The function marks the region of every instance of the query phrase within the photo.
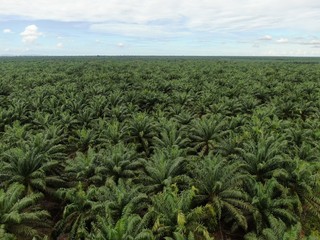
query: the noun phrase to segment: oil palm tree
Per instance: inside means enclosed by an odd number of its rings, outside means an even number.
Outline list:
[[[28,130],[28,129],[30,126],[31,125],[27,124],[22,125],[20,121],[14,121],[12,125],[7,125],[5,126],[5,130],[3,136],[3,141],[8,144],[12,147],[18,147],[22,142],[27,140],[29,137],[30,133]]]
[[[80,181],[83,185],[86,189],[89,185],[93,184],[97,184],[97,183],[102,181],[102,178],[96,172],[97,168],[99,165],[100,158],[100,154],[95,152],[93,148],[89,147],[87,153],[77,152],[76,151],[76,155],[74,159],[69,159],[66,161],[65,174],[69,181],[79,182]]]
[[[163,123],[163,127],[161,127],[162,130],[159,137],[157,136],[156,135],[153,139],[154,147],[157,148],[171,148],[175,147],[182,148],[186,147],[188,143],[188,139],[187,137],[183,135],[183,133],[176,123],[171,121],[166,121]]]
[[[298,204],[298,208],[296,212],[299,216],[303,224],[308,223],[310,219],[316,219],[320,220],[320,200],[319,194],[320,192],[319,173],[320,165],[318,164],[311,163],[297,158],[292,160],[293,164],[290,170],[290,174],[287,179],[286,179],[280,183],[288,189],[291,195],[297,198]]]
[[[40,193],[33,193],[25,196],[25,186],[16,183],[9,186],[6,190],[0,188],[0,237],[2,233],[3,239],[7,239],[6,237],[19,240],[26,239],[33,239],[33,237],[38,237],[43,236],[40,230],[49,227],[49,214],[45,210],[41,210],[39,206],[39,199],[40,201],[43,195]]]
[[[98,139],[98,133],[93,130],[89,128],[83,128],[75,130],[74,134],[70,136],[68,140],[71,148],[73,149],[71,150],[86,152],[89,148],[89,147],[95,145]]]
[[[222,238],[223,224],[227,224],[231,219],[236,224],[244,229],[248,227],[246,216],[253,209],[249,201],[249,197],[242,188],[245,180],[249,176],[243,170],[245,165],[240,162],[232,162],[230,163],[218,156],[214,156],[211,154],[200,161],[194,162],[194,168],[193,177],[195,180],[194,186],[198,189],[196,199],[199,204],[205,205],[207,204],[211,206],[216,215],[216,220],[219,224],[219,228]]]
[[[109,121],[105,124],[107,125],[100,128],[101,129],[102,129],[100,136],[99,141],[101,145],[106,145],[108,148],[108,145],[115,145],[119,143],[124,140],[125,134],[124,124],[116,120],[112,120],[114,121]]]
[[[200,239],[211,239],[207,228],[203,226],[202,221],[206,221],[211,212],[205,207],[192,208],[193,201],[196,189],[186,190],[180,193],[175,185],[167,186],[163,191],[152,197],[152,203],[148,211],[144,217],[145,221],[151,222],[153,232],[157,239],[169,239],[180,234],[190,235],[196,236]]]
[[[239,153],[240,151],[241,162],[245,164],[245,168],[248,172],[254,179],[258,181],[263,182],[273,177],[278,178],[282,178],[288,175],[287,167],[291,164],[290,159],[285,155],[283,153],[286,147],[286,141],[282,140],[281,138],[277,138],[273,135],[269,136],[263,137],[256,141],[253,139],[249,139],[243,143],[243,148],[238,148]]]
[[[190,139],[192,150],[197,153],[201,156],[207,155],[211,151],[216,151],[218,141],[224,136],[225,132],[224,125],[225,123],[221,117],[221,119],[210,117],[205,117],[201,119],[195,119],[191,124],[191,128],[189,137]]]
[[[247,233],[244,237],[245,240],[309,240],[316,239],[311,236],[305,236],[307,237],[301,236],[304,234],[301,234],[302,228],[300,223],[296,224],[289,228],[281,221],[279,220],[275,220],[275,224],[270,228],[264,228],[260,234],[257,234],[253,232]]]
[[[161,151],[157,151],[145,164],[144,171],[138,179],[138,182],[141,182],[144,186],[144,190],[148,193],[153,194],[151,193],[156,193],[162,191],[165,186],[169,186],[174,183],[177,183],[181,181],[188,181],[189,179],[186,174],[186,167],[187,161],[185,157],[177,156],[176,158],[172,158],[168,155]]]
[[[138,157],[136,153],[133,148],[129,145],[127,146],[122,143],[117,144],[99,152],[101,156],[100,160],[99,165],[96,169],[96,174],[102,175],[112,179],[117,182],[120,178],[126,179],[135,177],[139,173],[143,166],[144,160]]]
[[[278,183],[276,179],[272,178],[265,183],[256,183],[255,186],[254,193],[251,204],[254,206],[253,218],[253,222],[255,226],[256,233],[261,234],[265,228],[271,228],[276,229],[278,225],[284,224],[288,226],[297,223],[298,219],[294,209],[298,205],[297,198],[293,196],[286,193],[287,190],[280,184]]]
[[[151,146],[151,142],[154,135],[155,127],[155,126],[152,120],[147,114],[143,113],[138,113],[133,115],[132,119],[128,122],[128,128],[125,130],[129,132],[128,141],[137,144],[137,151],[140,152],[144,152],[147,156],[150,154]]]
[[[57,234],[68,234],[68,239],[77,240],[84,239],[88,236],[91,231],[92,227],[92,222],[96,221],[98,215],[104,212],[103,204],[100,204],[96,199],[96,187],[91,187],[86,190],[84,190],[81,183],[80,183],[75,187],[67,189],[60,189],[59,194],[62,200],[66,202],[63,213],[62,217],[57,223],[54,230]]]
[[[110,223],[115,223],[120,220],[122,216],[126,215],[135,214],[140,214],[146,211],[147,208],[150,201],[147,195],[142,192],[142,186],[137,185],[133,184],[130,180],[125,181],[121,178],[117,183],[112,180],[108,180],[105,185],[100,187],[97,191],[96,197],[97,201],[101,203],[105,209],[105,213],[106,217]]]
[[[48,184],[61,182],[58,175],[49,175],[50,172],[54,172],[54,170],[59,166],[59,162],[54,160],[47,160],[45,155],[38,152],[34,149],[30,149],[27,147],[23,148],[14,148],[10,149],[3,154],[3,164],[0,170],[0,177],[2,181],[1,186],[7,186],[12,183],[17,182],[23,184],[27,189],[28,193],[30,193],[37,189],[42,191],[46,191]]]
[[[97,239],[104,240],[154,240],[156,239],[153,234],[151,230],[147,230],[143,224],[142,218],[136,214],[132,214],[130,215],[124,215],[115,223],[108,221],[108,218],[99,217],[97,222],[94,226],[94,231],[89,238],[93,240]]]

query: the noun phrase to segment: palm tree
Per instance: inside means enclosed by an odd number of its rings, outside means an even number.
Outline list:
[[[102,175],[112,179],[117,182],[121,178],[126,179],[135,177],[139,173],[143,166],[145,160],[138,158],[138,157],[134,150],[130,145],[126,146],[122,143],[117,144],[99,152],[101,156],[100,160],[99,165],[96,169],[96,174]]]
[[[151,222],[153,231],[157,239],[171,239],[168,237],[178,236],[178,233],[191,236],[191,235],[199,237],[199,239],[211,239],[207,228],[202,225],[201,221],[206,221],[211,212],[205,207],[198,207],[192,210],[192,205],[196,189],[186,190],[180,193],[175,185],[167,186],[163,191],[152,197],[152,203],[147,213],[144,217],[145,221]]]
[[[194,116],[191,112],[187,111],[183,111],[177,115],[174,116],[174,120],[175,118],[178,122],[179,123],[183,125],[187,125],[191,122],[194,117]]]
[[[86,152],[89,148],[89,147],[94,145],[97,141],[98,137],[98,135],[94,130],[85,128],[83,128],[75,130],[74,136],[70,136],[68,140],[71,148],[76,151],[78,150],[84,152]]]
[[[222,239],[224,234],[222,234],[223,228],[222,224],[227,224],[230,220],[244,229],[248,228],[246,214],[253,210],[249,202],[249,198],[242,188],[243,183],[248,176],[243,170],[245,165],[240,162],[228,162],[220,157],[218,156],[214,156],[210,154],[199,162],[195,162],[193,176],[195,180],[195,186],[198,190],[196,198],[199,204],[211,206],[216,215],[216,220],[219,224],[219,228]]]
[[[163,239],[168,240],[194,240],[196,239],[193,233],[191,231],[187,236],[184,234],[182,234],[178,232],[174,232],[173,235],[173,237],[166,237]],[[209,240],[213,240],[213,238],[206,238]]]
[[[50,226],[48,221],[49,215],[47,211],[41,210],[38,204],[43,195],[40,193],[33,193],[25,196],[25,186],[16,183],[9,186],[6,191],[4,189],[0,189],[0,238],[2,234],[3,239],[10,239],[10,237],[13,239],[33,239],[33,237],[38,237],[43,236],[40,230]]]
[[[67,177],[69,181],[82,182],[82,183],[85,189],[86,188],[92,184],[97,183],[102,181],[101,176],[99,176],[96,172],[97,168],[99,165],[100,158],[100,154],[95,152],[90,146],[87,152],[88,153],[76,152],[76,157],[73,159],[68,159],[66,162],[65,172]]]
[[[143,113],[136,113],[138,114],[134,114],[132,120],[131,118],[128,124],[128,128],[125,130],[129,132],[128,141],[137,144],[138,148],[137,149],[138,152],[144,152],[148,157],[150,153],[151,142],[154,135],[155,127],[155,126],[152,120],[147,114]]]
[[[129,111],[127,107],[122,105],[117,105],[119,106],[114,106],[107,110],[107,116],[113,120],[117,121],[122,122],[128,117],[129,113]]]
[[[22,184],[27,187],[28,194],[37,189],[44,191],[48,190],[46,185],[55,185],[55,183],[61,183],[59,176],[55,175],[49,176],[49,173],[54,171],[59,166],[59,162],[54,160],[50,160],[48,161],[45,155],[40,153],[35,149],[28,149],[27,145],[25,148],[14,148],[10,149],[3,154],[3,164],[0,170],[0,178],[2,181],[1,186],[8,186],[9,184],[17,182]]]
[[[294,225],[290,228],[289,228],[280,220],[274,219],[273,225],[271,227],[263,229],[260,234],[254,233],[256,232],[251,232],[245,235],[244,238],[246,240],[301,240],[303,239],[306,240],[310,238],[305,238],[301,236],[301,224],[298,224]]]
[[[175,122],[170,121],[166,121],[163,123],[163,127],[161,127],[162,130],[159,137],[155,136],[153,139],[154,147],[157,148],[169,148],[169,149],[174,147],[183,148],[187,146],[188,140],[183,134],[181,130]]]
[[[77,117],[78,122],[80,122],[83,128],[88,128],[88,127],[93,119],[94,119],[94,114],[95,114],[92,108],[86,107],[85,107],[76,115]]]
[[[99,141],[101,144],[102,145],[106,145],[107,147],[110,145],[115,145],[123,141],[125,136],[123,123],[118,122],[120,121],[113,120],[113,121],[108,122],[107,121],[106,126],[103,126],[98,129],[102,129],[102,131],[100,135]]]
[[[58,116],[59,116],[59,120],[57,123],[63,130],[66,135],[68,135],[74,130],[75,130],[80,123],[78,121],[75,116],[68,112],[64,111],[60,112]]]
[[[291,195],[297,198],[298,204],[298,211],[301,221],[304,225],[310,223],[311,219],[315,219],[320,220],[320,199],[319,195],[320,191],[319,174],[319,164],[313,164],[297,158],[297,159],[292,160],[293,164],[292,168],[290,168],[290,174],[287,179],[285,179],[280,183],[289,190]]]
[[[313,141],[313,139],[311,138],[313,131],[312,129],[307,129],[303,127],[301,123],[296,123],[292,126],[288,126],[285,130],[285,135],[288,142],[291,146],[295,146],[299,147],[303,144],[310,143],[310,145]]]
[[[90,109],[93,111],[91,111],[94,115],[95,118],[104,117],[107,104],[107,98],[105,96],[101,95],[96,95],[91,99],[90,104]],[[101,89],[101,86],[98,86],[99,89],[100,87],[99,91],[103,91],[103,89]]]
[[[31,125],[27,124],[22,125],[20,121],[14,121],[12,125],[13,126],[7,125],[6,125],[4,134],[3,135],[3,141],[7,143],[12,147],[18,147],[20,143],[28,139],[29,135],[28,129],[30,126]]]
[[[239,158],[239,153],[238,149],[243,147],[243,141],[244,137],[240,134],[238,134],[232,131],[229,131],[219,142],[217,146],[217,152],[223,157],[229,160],[238,160]]]
[[[255,183],[254,195],[252,195],[252,203],[251,203],[254,207],[253,218],[253,222],[255,226],[256,232],[258,234],[262,233],[263,229],[268,228],[272,228],[276,229],[278,225],[283,223],[287,226],[297,222],[297,216],[295,213],[294,209],[297,204],[297,198],[291,196],[286,193],[286,189],[280,184],[278,183],[276,179],[272,178],[265,183]]]
[[[44,113],[40,111],[36,111],[33,115],[33,128],[40,128],[44,129],[48,127],[51,123],[53,120],[53,114],[45,113]]]
[[[94,225],[94,233],[88,238],[93,240],[97,239],[104,240],[155,240],[155,238],[150,230],[144,228],[143,222],[140,216],[136,214],[129,215],[124,215],[115,223],[108,221],[108,218],[99,217],[97,224]]]
[[[55,230],[56,234],[68,234],[68,239],[76,240],[77,239],[86,239],[86,235],[87,237],[91,231],[92,227],[92,222],[96,221],[98,215],[103,213],[104,209],[103,205],[97,202],[96,197],[96,187],[90,187],[86,190],[84,190],[80,182],[75,188],[65,189],[60,189],[59,194],[62,199],[67,202],[66,207],[65,205],[62,218],[56,223]]]
[[[185,157],[178,156],[173,158],[169,155],[165,154],[166,153],[162,151],[158,151],[145,163],[145,167],[144,173],[142,173],[138,180],[140,182],[144,185],[144,190],[148,193],[156,193],[162,191],[165,186],[169,186],[174,183],[178,183],[180,182],[185,183],[191,181],[186,174],[186,167],[187,161]]]
[[[149,201],[150,203],[148,196],[142,192],[142,186],[132,184],[132,181],[129,180],[125,181],[121,179],[117,183],[112,180],[108,180],[105,186],[100,187],[97,191],[96,196],[97,201],[104,205],[105,212],[106,216],[109,220],[108,221],[112,223],[116,223],[121,217],[125,215],[136,214],[140,214],[146,211]]]
[[[191,129],[189,137],[191,142],[192,150],[197,153],[201,156],[207,155],[211,151],[216,150],[218,141],[222,138],[225,133],[224,126],[225,122],[221,119],[217,119],[212,117],[208,118],[207,116],[203,118],[194,120],[191,124]]]
[[[262,137],[257,141],[250,139],[243,143],[243,148],[238,148],[239,153],[240,151],[241,162],[245,164],[245,168],[252,177],[257,181],[264,182],[272,177],[279,178],[285,177],[289,174],[286,169],[291,163],[289,158],[282,153],[285,151],[286,145],[286,141],[284,141],[280,138],[276,138],[272,135],[268,137]]]

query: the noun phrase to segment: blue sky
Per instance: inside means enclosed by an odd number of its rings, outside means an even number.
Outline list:
[[[179,0],[77,0],[31,0],[27,1],[15,0],[0,0],[0,55],[170,55],[255,56],[320,56],[320,1],[316,0]]]

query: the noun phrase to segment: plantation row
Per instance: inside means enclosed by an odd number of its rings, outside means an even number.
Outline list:
[[[280,59],[192,58],[34,58],[1,58],[0,68],[0,239],[143,240],[161,239],[174,240],[242,239],[251,240],[311,240],[320,238],[320,67],[318,59]]]

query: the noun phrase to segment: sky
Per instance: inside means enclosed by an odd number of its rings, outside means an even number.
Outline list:
[[[223,56],[320,56],[320,0],[314,0],[27,0],[0,0],[0,56],[35,55],[172,55]]]

